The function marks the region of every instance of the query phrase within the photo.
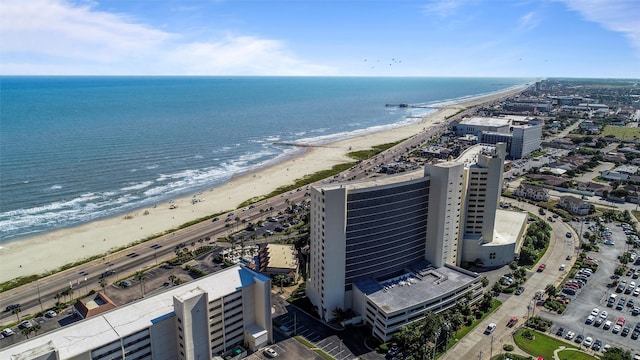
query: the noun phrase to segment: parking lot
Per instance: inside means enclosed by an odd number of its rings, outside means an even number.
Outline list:
[[[638,305],[640,299],[631,292],[628,294],[616,293],[616,288],[611,286],[616,267],[620,264],[618,257],[630,248],[626,243],[627,236],[620,224],[607,223],[610,233],[609,238],[614,245],[599,244],[600,252],[590,252],[588,256],[599,260],[598,270],[588,277],[585,285],[573,296],[569,296],[572,300],[562,315],[545,310],[538,314],[555,322],[550,330],[550,334],[555,334],[561,326],[564,330],[563,337],[570,331],[576,334],[571,341],[575,342],[579,335],[584,339],[591,337],[593,341],[600,340],[602,347],[609,345],[636,352],[640,349],[640,340],[632,339],[631,334],[640,320],[640,316],[632,314],[632,307],[627,306],[628,300],[632,300]],[[624,326],[629,327],[629,333],[624,337],[621,331],[614,333],[615,323],[619,318],[623,318],[625,322]],[[593,230],[587,230],[590,224],[573,223],[572,226],[579,231],[582,225],[582,230],[593,232]],[[607,301],[612,293],[617,295],[616,303],[611,307],[607,307]],[[639,282],[626,274],[617,279],[628,284],[632,281]],[[625,297],[624,307],[615,309],[620,297]],[[592,312],[597,307],[597,312],[592,321],[587,319]],[[631,265],[631,269],[640,269],[640,265]],[[606,318],[602,318],[602,311],[606,311]],[[612,322],[610,326],[605,326],[607,320]],[[601,316],[601,321],[595,321]],[[588,351],[596,352],[592,349]]]

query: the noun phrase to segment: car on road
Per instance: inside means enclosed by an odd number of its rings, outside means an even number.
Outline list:
[[[19,304],[11,304],[7,306],[6,305],[5,312],[9,312],[13,310],[21,307],[21,305]]]
[[[518,317],[515,317],[515,316],[511,318],[507,324],[508,327],[512,327],[515,326],[518,321]]]
[[[572,255],[567,255],[565,259],[567,260],[567,261],[572,259]]]
[[[265,348],[263,352],[265,356],[269,357],[270,358],[274,358],[278,356],[278,353],[272,348],[269,347]]]
[[[571,232],[566,232],[566,236],[567,238],[571,238],[572,236]]]
[[[495,329],[497,325],[494,323],[490,323],[485,330],[485,334],[491,334]]]
[[[540,264],[537,269],[537,272],[543,272],[546,268],[546,264]]]
[[[516,295],[520,295],[524,292],[525,288],[521,286],[517,288],[515,292]]]

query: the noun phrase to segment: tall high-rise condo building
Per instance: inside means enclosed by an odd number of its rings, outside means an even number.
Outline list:
[[[311,218],[310,271],[307,283],[307,295],[323,319],[331,320],[335,309],[360,309],[364,312],[366,299],[382,282],[396,278],[420,278],[419,273],[458,274],[438,276],[438,283],[424,281],[413,287],[417,292],[420,288],[430,290],[415,296],[416,301],[405,305],[419,312],[438,309],[445,303],[451,304],[470,287],[478,280],[477,276],[454,267],[458,262],[463,186],[464,182],[463,163],[445,162],[440,164],[426,166],[425,170],[355,182],[325,185],[311,188]],[[403,314],[406,306],[392,307],[379,305],[399,313],[396,326],[407,321]],[[386,339],[392,332],[381,331],[378,337]],[[369,297],[369,305],[376,306],[375,297]],[[422,302],[428,302],[435,307],[422,306]],[[437,286],[443,286],[442,291],[437,290]]]

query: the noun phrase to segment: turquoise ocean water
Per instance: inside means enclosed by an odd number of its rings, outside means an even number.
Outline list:
[[[373,78],[295,77],[0,77],[0,242],[125,213],[137,208],[166,202],[175,197],[215,187],[239,173],[280,160],[301,149],[274,144],[278,142],[324,143],[400,126],[418,120],[410,117],[430,110],[386,108],[384,104],[436,104],[478,96],[533,82],[536,79],[510,78]]]

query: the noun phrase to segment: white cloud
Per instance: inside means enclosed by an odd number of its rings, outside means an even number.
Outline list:
[[[424,12],[428,14],[434,14],[440,17],[448,17],[456,13],[459,8],[463,5],[463,0],[435,0],[431,1],[423,7]]]
[[[308,63],[299,59],[288,51],[282,42],[258,37],[228,35],[222,39],[201,41],[189,40],[181,34],[170,33],[139,22],[129,15],[97,11],[94,6],[74,4],[64,0],[1,0],[0,5],[0,71],[4,74],[99,75],[103,74],[146,75],[158,74],[175,75],[189,74],[194,75],[324,75],[333,69]]]
[[[608,0],[559,0],[564,3],[572,10],[581,14],[585,19],[599,24],[608,30],[624,34],[628,39],[630,43],[637,51],[638,56],[640,56],[640,1],[636,0],[618,0],[614,1]]]
[[[538,14],[534,12],[530,12],[519,18],[519,27],[524,30],[530,31],[537,27],[540,21]]]
[[[306,75],[310,74],[319,75],[328,75],[334,70],[327,67],[306,63],[289,54],[284,45],[278,41],[245,36],[233,36],[229,35],[225,38],[214,42],[196,42],[178,46],[172,54],[170,61],[176,64],[188,74],[209,74],[214,73],[224,75],[240,74],[251,75]]]

